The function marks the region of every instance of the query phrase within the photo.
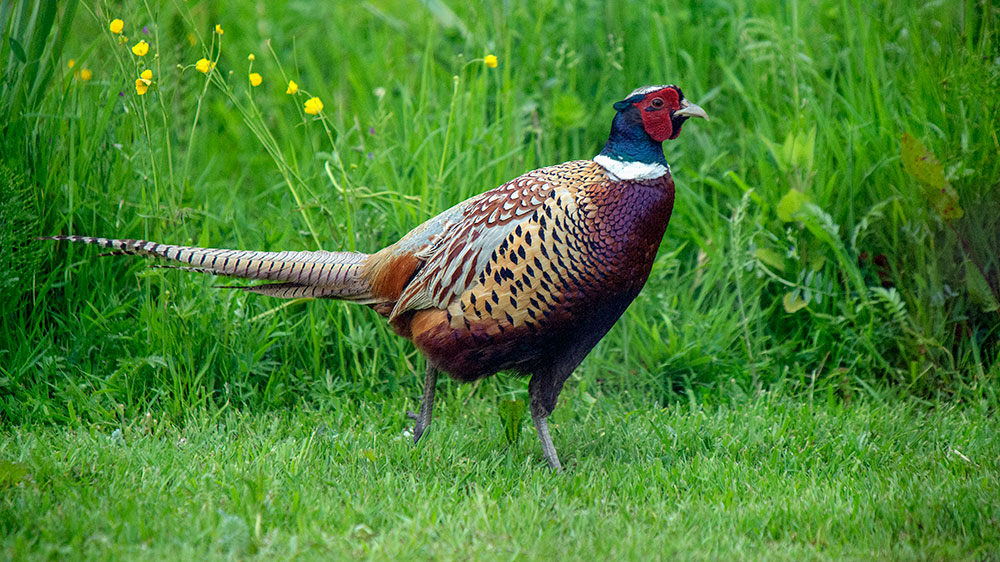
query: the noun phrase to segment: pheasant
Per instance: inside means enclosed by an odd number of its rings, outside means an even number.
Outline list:
[[[179,262],[195,272],[274,282],[233,288],[283,298],[309,297],[338,299],[367,305],[386,318],[396,333],[412,341],[427,360],[420,411],[410,415],[415,421],[413,440],[417,443],[431,422],[436,383],[439,371],[465,383],[506,370],[529,376],[530,413],[546,460],[554,471],[562,468],[546,423],[567,378],[618,319],[644,286],[673,209],[674,186],[661,142],[676,138],[687,118],[709,118],[702,108],[686,100],[677,85],[639,87],[613,106],[616,111],[607,143],[596,157],[537,169],[460,203],[415,228],[396,243],[373,254],[318,251],[255,252],[170,245],[148,241],[76,236],[54,236],[49,239],[96,244],[118,253],[153,256]]]

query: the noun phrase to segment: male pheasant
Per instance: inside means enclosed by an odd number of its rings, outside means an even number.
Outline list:
[[[529,376],[530,411],[546,459],[553,470],[561,467],[546,424],[565,380],[618,319],[644,286],[672,211],[675,188],[662,149],[662,141],[676,138],[688,117],[709,118],[700,107],[687,101],[676,85],[640,87],[614,105],[616,113],[606,145],[597,157],[534,170],[459,204],[420,225],[396,243],[373,254],[322,251],[259,252],[166,245],[148,241],[58,235],[51,239],[98,244],[120,253],[156,256],[180,262],[201,273],[277,282],[238,288],[270,296],[334,298],[368,305],[387,318],[396,333],[411,340],[428,361],[422,399],[413,434],[415,443],[430,424],[437,375],[440,370],[460,381],[471,381],[505,370]]]

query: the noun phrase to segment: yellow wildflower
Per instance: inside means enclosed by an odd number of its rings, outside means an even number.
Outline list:
[[[289,82],[288,86],[286,90],[286,94],[296,94],[298,91],[298,86],[296,82],[292,80],[289,80]]]
[[[216,24],[215,28],[215,32],[220,35],[224,34],[224,31],[220,24]]]
[[[144,56],[148,53],[149,49],[149,44],[145,40],[141,40],[133,46],[131,50],[137,56]]]
[[[110,31],[115,34],[122,34],[124,24],[123,20],[116,18],[111,21],[109,27]]]
[[[251,52],[248,56],[248,60],[251,62],[255,61],[255,55],[252,53]]]
[[[214,68],[215,64],[207,59],[203,58],[198,60],[196,64],[196,70],[202,73],[206,74]]]
[[[496,68],[498,65],[498,59],[495,55],[491,54],[484,57],[484,62],[487,67],[492,68]]]
[[[146,93],[152,81],[152,72],[150,69],[146,69],[141,73],[140,78],[136,79],[135,84],[136,91],[138,95],[142,96]]]
[[[76,63],[75,59],[69,59],[68,63],[67,61],[67,66],[68,68],[72,68],[74,67]]]
[[[249,73],[249,81],[253,87],[259,86],[262,82],[262,76],[258,73]]]
[[[80,72],[80,79],[83,81],[88,81],[92,79],[92,71],[89,69],[84,68]]]
[[[318,97],[313,97],[306,101],[304,105],[304,109],[305,113],[312,115],[317,115],[321,112],[323,108],[323,104]]]

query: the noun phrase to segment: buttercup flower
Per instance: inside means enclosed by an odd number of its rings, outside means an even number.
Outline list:
[[[116,18],[111,21],[109,27],[110,31],[115,34],[122,34],[124,24],[123,20]]]
[[[92,71],[89,69],[84,68],[80,72],[80,79],[83,81],[88,81],[92,79]]]
[[[149,49],[149,45],[145,40],[141,40],[133,46],[131,50],[137,56],[144,56],[148,53]]]
[[[289,80],[289,82],[288,86],[286,90],[286,94],[296,94],[298,91],[298,86],[296,82],[292,80]]]
[[[313,97],[306,101],[304,105],[304,109],[305,113],[312,115],[317,115],[321,112],[323,108],[323,104],[318,97]]]
[[[152,81],[152,72],[150,69],[146,69],[141,73],[140,78],[136,79],[135,84],[136,91],[138,95],[142,96],[146,93]]]
[[[498,59],[495,55],[491,54],[484,57],[484,62],[487,67],[492,68],[496,68],[498,65]]]
[[[202,73],[206,74],[214,68],[215,64],[205,58],[199,59],[196,64],[196,70]]]
[[[220,24],[217,24],[215,27],[215,32],[220,35],[224,34],[224,31]]]
[[[69,68],[73,68],[74,67],[76,63],[75,59],[69,59],[67,63],[67,67]]]
[[[255,61],[255,55],[252,53],[251,52],[248,56],[248,60],[252,62]]]
[[[249,81],[253,87],[259,86],[262,82],[262,76],[258,73],[251,73],[249,76]]]

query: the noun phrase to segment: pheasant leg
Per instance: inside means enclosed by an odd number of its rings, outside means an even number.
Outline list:
[[[431,422],[434,397],[438,371],[432,363],[428,361],[420,410],[417,415],[412,412],[408,412],[409,417],[415,421],[413,433],[414,443],[417,443],[424,432]]]
[[[547,416],[539,415],[533,412],[532,417],[541,445],[544,456],[553,471],[561,471],[561,465],[555,448],[550,435],[547,423]]]

